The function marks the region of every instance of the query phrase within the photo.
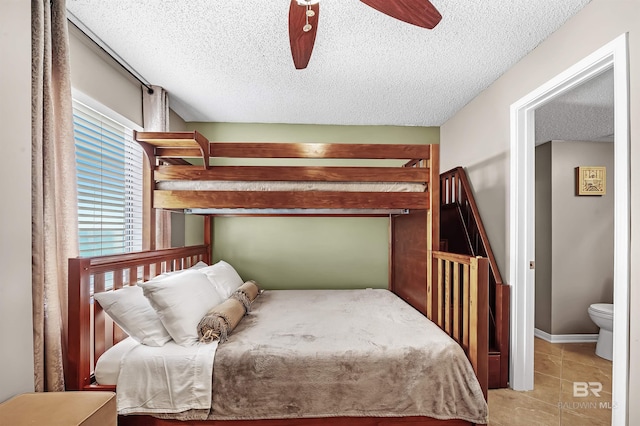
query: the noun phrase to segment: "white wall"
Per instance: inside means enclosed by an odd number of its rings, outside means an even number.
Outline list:
[[[0,192],[3,196],[3,205],[0,209],[0,269],[2,273],[0,280],[0,348],[0,402],[22,392],[30,392],[34,390],[31,279],[31,40],[31,3],[23,0],[0,0],[0,51],[2,55],[0,62],[0,127],[5,132],[1,144],[5,160],[0,168]]]
[[[631,187],[631,221],[636,224],[640,219],[640,157],[637,152],[640,148],[637,138],[640,133],[640,18],[640,0],[594,0],[581,11],[441,127],[441,162],[443,170],[460,165],[466,167],[476,194],[480,211],[503,276],[508,276],[509,204],[509,138],[510,134],[509,113],[510,105],[626,31],[629,36],[630,81]],[[631,262],[630,331],[630,359],[640,359],[640,288],[636,285],[640,279],[640,262]],[[630,424],[640,424],[640,404],[632,403],[640,400],[640,365],[632,362],[630,367],[629,412]],[[631,226],[631,259],[637,259],[640,254],[640,228]]]

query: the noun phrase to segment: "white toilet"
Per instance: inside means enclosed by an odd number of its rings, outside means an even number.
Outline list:
[[[588,312],[591,319],[600,329],[599,335],[596,348],[596,355],[611,361],[612,360],[613,340],[613,304],[598,303],[590,305]]]

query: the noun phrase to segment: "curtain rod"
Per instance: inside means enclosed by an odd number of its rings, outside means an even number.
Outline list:
[[[88,38],[96,44],[101,50],[115,61],[119,65],[146,88],[149,94],[153,94],[154,91],[150,84],[134,69],[122,58],[93,32],[79,19],[67,9],[67,20]]]

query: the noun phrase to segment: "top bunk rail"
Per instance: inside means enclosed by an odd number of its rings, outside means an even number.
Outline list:
[[[270,142],[266,143],[244,142],[210,142],[196,130],[187,132],[134,132],[134,139],[141,143],[154,148],[154,156],[161,158],[201,158],[204,150],[211,157],[238,158],[284,158],[317,159],[401,159],[411,160],[416,159],[428,160],[430,156],[429,145],[415,144],[361,144],[339,143],[290,143]]]

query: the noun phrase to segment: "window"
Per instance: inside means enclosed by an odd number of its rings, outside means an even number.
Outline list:
[[[142,167],[143,155],[141,147],[132,140],[133,130],[117,122],[74,99],[73,106],[78,192],[79,246],[81,256],[91,256],[116,254],[142,250]]]

